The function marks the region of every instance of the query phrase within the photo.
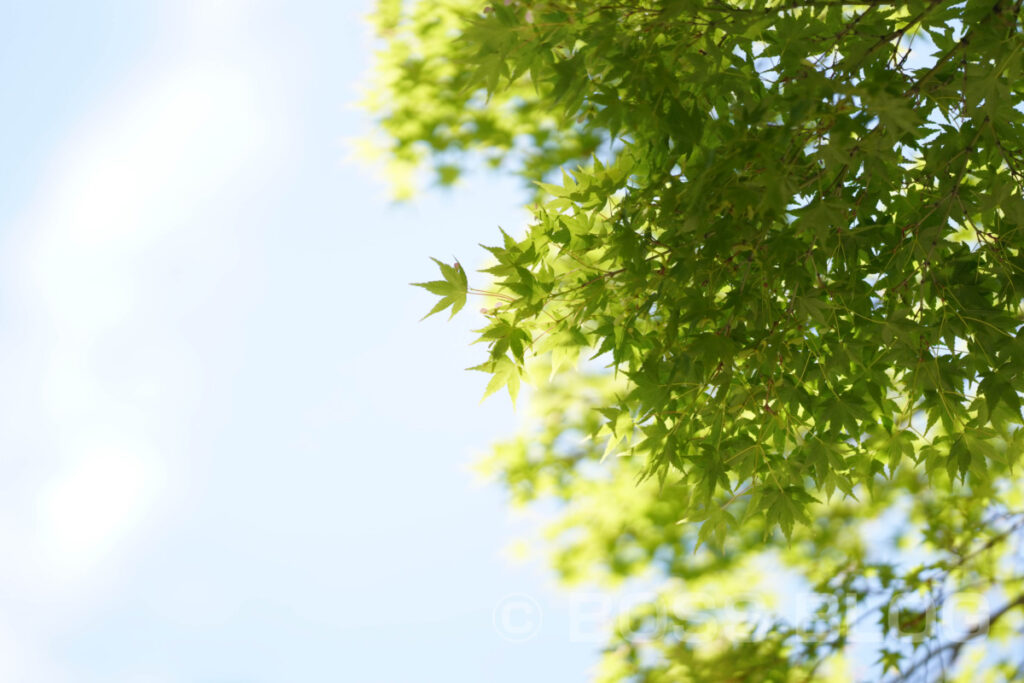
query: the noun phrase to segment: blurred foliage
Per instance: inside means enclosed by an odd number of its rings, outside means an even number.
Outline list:
[[[535,187],[534,219],[521,236],[497,235],[484,276],[468,278],[460,265],[439,264],[444,279],[421,284],[455,312],[471,294],[484,300],[487,393],[530,379],[532,421],[517,439],[498,445],[485,466],[520,504],[559,503],[549,537],[553,566],[566,581],[613,585],[636,578],[657,582],[659,596],[625,615],[602,658],[598,680],[1024,680],[1024,560],[1018,549],[1024,523],[1024,495],[1015,470],[1024,444],[1020,399],[1024,380],[1024,146],[1024,37],[1021,0],[862,2],[823,0],[527,0],[416,2],[383,0],[374,19],[383,45],[368,106],[377,116],[400,194],[424,168],[448,185],[480,159],[520,174]],[[966,596],[980,600],[979,623],[951,629]],[[769,597],[780,594],[815,607],[796,620]]]

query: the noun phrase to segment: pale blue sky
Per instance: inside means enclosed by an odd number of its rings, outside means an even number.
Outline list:
[[[364,1],[202,0],[81,2],[7,2],[0,10],[0,180],[0,680],[10,683],[178,681],[230,682],[583,680],[598,644],[570,642],[567,598],[555,591],[541,563],[514,565],[502,551],[530,522],[510,517],[498,488],[476,485],[466,466],[516,422],[506,397],[478,404],[485,377],[461,370],[478,361],[480,349],[468,346],[473,318],[418,323],[431,298],[406,283],[433,277],[429,256],[478,261],[477,243],[523,224],[522,193],[515,182],[480,178],[452,194],[431,194],[406,207],[390,207],[383,184],[347,156],[345,141],[367,131],[365,115],[351,107],[371,58]],[[529,593],[545,611],[540,634],[526,643],[506,643],[492,627],[492,609],[508,593]]]

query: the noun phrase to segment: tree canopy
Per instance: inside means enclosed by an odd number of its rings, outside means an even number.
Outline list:
[[[487,321],[480,334],[487,393],[529,382],[532,420],[517,438],[497,445],[486,465],[520,505],[556,499],[561,511],[548,536],[553,567],[566,581],[658,580],[659,596],[633,611],[602,654],[599,681],[898,679],[1024,679],[1024,558],[1017,548],[1024,524],[1024,487],[1020,482],[1024,336],[1024,0],[917,0],[909,2],[814,0],[454,0],[427,3],[380,0],[374,19],[383,44],[369,106],[376,113],[395,178],[413,178],[429,169],[445,185],[481,161],[523,176],[531,188],[533,221],[522,231],[492,235],[481,274],[439,260],[440,279],[419,284],[441,298],[430,312],[459,311],[471,296],[479,297]],[[736,600],[766,600],[783,583],[817,597],[816,608],[796,621],[779,610],[755,621],[735,612]],[[965,629],[948,628],[968,595],[985,603]],[[714,599],[680,607],[696,594]]]

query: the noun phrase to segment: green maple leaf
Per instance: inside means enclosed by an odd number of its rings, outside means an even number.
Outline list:
[[[468,280],[464,270],[458,260],[452,266],[442,262],[437,259],[431,258],[439,267],[444,279],[411,284],[425,289],[441,298],[435,305],[423,318],[424,319],[451,306],[450,318],[464,307],[468,292]]]

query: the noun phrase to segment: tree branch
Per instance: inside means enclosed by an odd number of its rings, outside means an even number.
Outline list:
[[[926,665],[937,656],[942,656],[947,652],[951,653],[946,666],[952,667],[959,656],[964,645],[978,636],[988,633],[989,629],[1008,612],[1017,607],[1024,605],[1024,594],[1021,594],[998,610],[990,614],[984,624],[979,624],[974,627],[961,639],[947,643],[941,647],[931,652],[925,657],[914,664],[893,681],[906,681],[920,668]]]

